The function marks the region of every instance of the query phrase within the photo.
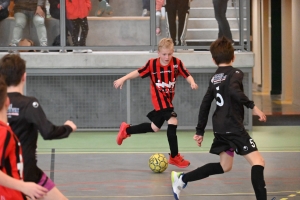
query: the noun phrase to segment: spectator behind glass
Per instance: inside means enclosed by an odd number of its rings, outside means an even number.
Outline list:
[[[26,0],[28,1],[20,0],[14,0],[15,6],[14,5],[14,10],[15,26],[13,30],[13,34],[10,46],[16,47],[19,42],[22,38],[23,30],[27,23],[27,19],[32,20],[36,28],[40,46],[47,46],[47,33],[45,25],[45,19],[46,7],[45,9],[46,0]],[[41,52],[46,53],[50,52],[47,50],[41,50]],[[9,51],[12,52],[14,51]]]
[[[1,21],[9,16],[8,5],[9,7],[10,1],[11,0],[0,0],[0,21]]]
[[[97,12],[96,10],[95,16],[101,17],[105,12],[107,14],[110,15],[112,14],[112,9],[109,3],[109,0],[99,0],[98,7]]]
[[[214,11],[216,20],[217,20],[219,29],[218,38],[220,38],[223,36],[230,40],[233,43],[232,35],[228,21],[226,17],[227,6],[228,0],[213,0]]]
[[[185,41],[184,43],[186,32],[187,24],[189,13],[189,2],[193,0],[166,0],[166,14],[168,29],[168,34],[172,39],[174,44],[176,44],[179,46],[181,46],[185,45]],[[176,16],[178,16],[178,27],[177,29],[176,20]],[[176,42],[178,38],[178,42],[176,43]]]
[[[142,0],[143,2],[143,10],[142,15],[143,17],[148,16],[150,16],[150,0]]]
[[[162,11],[161,10],[164,4],[164,0],[156,0],[156,34],[157,36],[161,34],[161,19],[162,13],[161,13]]]
[[[71,34],[74,47],[75,46],[86,46],[86,40],[88,33],[89,28],[88,23],[87,17],[91,8],[91,1],[89,0],[66,0],[67,17],[72,23],[72,32]],[[74,52],[72,53],[90,53],[93,51],[89,49],[76,49],[72,51]],[[79,39],[79,34],[80,28],[81,26],[81,32],[80,37]]]
[[[50,10],[49,8],[50,14],[52,18],[60,20],[60,0],[48,0],[50,5]],[[72,28],[72,24],[70,20],[66,19],[66,39],[68,35],[68,31],[71,35]],[[51,45],[56,46],[60,46],[60,35],[58,35],[54,40],[53,44]],[[66,40],[66,45],[69,46],[71,46],[70,45],[67,39]]]

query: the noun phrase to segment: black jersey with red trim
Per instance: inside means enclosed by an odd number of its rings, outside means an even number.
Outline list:
[[[242,83],[244,75],[242,71],[231,66],[227,66],[225,67],[218,67],[210,82],[206,93],[202,101],[198,117],[198,123],[196,129],[197,135],[203,135],[206,126],[211,105],[212,101],[215,99],[217,105],[212,118],[213,128],[213,132],[223,134],[244,131],[244,125],[243,123],[244,119],[244,106],[253,109],[254,105],[254,102],[248,99],[248,97],[244,94],[243,83]]]
[[[156,111],[164,109],[173,108],[172,100],[173,100],[175,93],[175,84],[178,76],[180,75],[186,78],[190,75],[189,71],[185,68],[181,60],[173,56],[169,64],[165,66],[161,66],[159,58],[151,59],[146,63],[146,65],[138,69],[139,74],[141,78],[150,77],[150,88],[152,101],[154,108]]]
[[[0,170],[5,174],[16,179],[21,180],[23,175],[22,150],[19,141],[16,136],[12,131],[10,127],[4,123],[0,121]],[[0,185],[0,200],[4,199],[7,200],[22,200],[26,199],[24,195],[19,191],[4,187]]]
[[[67,138],[72,131],[72,129],[69,125],[57,126],[53,125],[47,118],[40,104],[36,98],[32,97],[28,97],[16,92],[8,93],[10,101],[10,105],[7,112],[9,124],[14,132],[20,140],[22,146],[24,161],[24,180],[33,182],[38,183],[40,180],[43,173],[42,170],[37,167],[36,152],[37,147],[38,131],[39,131],[42,137],[47,140],[56,139]]]

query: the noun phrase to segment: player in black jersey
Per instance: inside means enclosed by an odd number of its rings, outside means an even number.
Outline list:
[[[210,50],[213,60],[218,67],[209,84],[209,86],[201,104],[198,118],[198,122],[194,139],[200,147],[203,140],[204,131],[206,126],[212,101],[215,99],[217,106],[212,118],[214,135],[215,136],[209,153],[220,155],[220,163],[209,163],[190,172],[184,174],[173,171],[171,175],[173,192],[175,199],[179,199],[180,191],[185,188],[188,182],[199,180],[215,174],[222,174],[231,170],[233,163],[234,152],[244,157],[249,162],[252,167],[251,172],[251,179],[257,200],[266,200],[267,197],[263,172],[265,163],[263,158],[259,152],[254,141],[249,135],[245,129],[243,124],[244,116],[244,106],[253,109],[253,113],[259,116],[259,121],[266,121],[266,115],[244,94],[242,81],[243,79],[243,71],[232,67],[234,59],[234,50],[230,41],[226,38],[222,37],[211,44]]]
[[[5,77],[5,81],[8,87],[7,89],[9,98],[11,103],[8,109],[7,115],[9,124],[14,132],[18,137],[22,146],[24,162],[24,181],[34,182],[48,189],[49,192],[42,200],[65,200],[67,199],[55,186],[51,179],[47,177],[43,171],[37,167],[36,152],[38,135],[38,131],[40,132],[43,138],[47,140],[64,138],[68,137],[71,132],[76,130],[76,125],[71,121],[67,120],[63,126],[54,126],[47,118],[37,99],[33,97],[28,97],[23,95],[26,77],[26,65],[24,60],[19,55],[13,54],[6,54],[0,61],[0,74]]]
[[[47,193],[47,189],[40,186],[34,183],[26,182],[22,181],[23,175],[22,149],[19,141],[16,136],[8,125],[7,118],[7,111],[10,103],[7,94],[7,87],[5,83],[4,78],[0,75],[0,200],[27,200],[25,194],[32,199],[38,198],[42,198]]]

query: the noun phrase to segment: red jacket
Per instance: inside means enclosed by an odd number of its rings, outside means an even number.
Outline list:
[[[82,18],[80,19],[87,17],[91,8],[91,1],[89,0],[66,0],[66,4],[67,16],[68,19],[73,19]]]

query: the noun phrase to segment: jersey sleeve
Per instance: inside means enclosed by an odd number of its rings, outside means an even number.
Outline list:
[[[1,133],[0,142],[0,170],[4,165],[5,161],[6,157],[5,156],[7,150],[8,152],[8,149],[7,149],[11,136],[12,135],[7,132],[9,131],[5,131],[5,135],[4,133]]]
[[[72,131],[71,127],[67,125],[57,126],[53,125],[47,118],[42,108],[37,100],[38,99],[33,99],[27,107],[25,111],[25,117],[28,121],[30,123],[34,124],[41,134],[43,138],[43,139],[47,140],[56,139],[67,138]]]
[[[203,136],[205,131],[205,128],[207,124],[209,113],[211,106],[211,104],[214,98],[213,93],[213,91],[210,83],[210,85],[207,90],[206,94],[204,96],[201,104],[200,107],[198,118],[198,123],[196,129],[196,134],[199,135]]]
[[[243,88],[243,82],[242,84],[244,74],[243,73],[242,71],[238,70],[236,70],[235,73],[233,73],[232,77],[231,77],[229,89],[231,97],[237,101],[241,103],[248,108],[249,108],[253,109],[254,105],[254,102],[250,100],[249,99],[244,93]]]
[[[151,72],[150,74],[150,68],[151,60],[148,60],[148,61],[145,66],[142,67],[138,69],[138,72],[141,78],[145,78],[149,76],[150,76]]]
[[[185,78],[186,78],[191,75],[190,74],[189,72],[184,65],[180,59],[180,61],[178,67],[179,74],[181,75]]]

